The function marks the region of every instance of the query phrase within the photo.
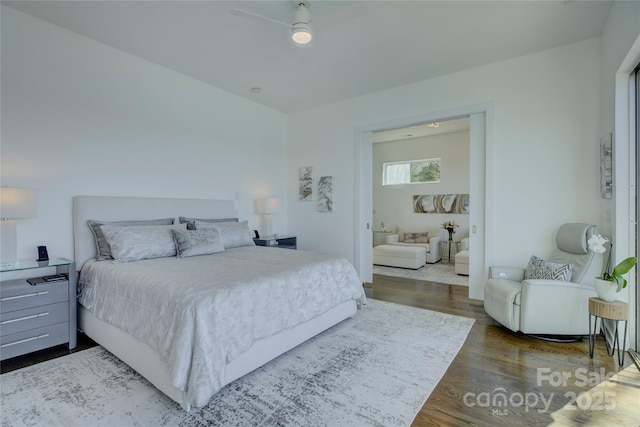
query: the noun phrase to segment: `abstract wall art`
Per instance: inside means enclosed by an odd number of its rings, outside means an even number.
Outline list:
[[[420,213],[437,214],[441,213],[454,214],[469,214],[469,194],[440,194],[436,195],[413,195],[413,207],[414,213]]]
[[[334,207],[333,204],[333,176],[321,176],[318,182],[318,206],[317,210],[320,212],[333,212]]]
[[[313,201],[313,190],[312,181],[313,167],[301,167],[299,170],[299,201]]]

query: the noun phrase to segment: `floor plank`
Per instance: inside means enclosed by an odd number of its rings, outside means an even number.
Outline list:
[[[604,397],[604,392],[595,389],[597,384],[622,370],[614,359],[607,355],[603,338],[598,336],[594,358],[589,359],[587,338],[580,342],[566,343],[555,343],[534,338],[504,328],[485,313],[482,302],[468,298],[468,288],[378,275],[374,275],[373,283],[365,285],[368,297],[472,318],[476,320],[464,345],[452,364],[413,422],[413,427],[432,426],[513,426],[550,425],[583,425],[610,426],[612,421],[619,426],[639,426],[640,417],[627,410],[601,409],[596,399]],[[618,388],[609,399],[626,408],[630,399],[640,403],[640,387],[627,386]],[[640,373],[633,364],[625,373],[625,378],[633,377],[640,380]],[[573,396],[580,397],[579,409],[563,409],[571,400]],[[625,366],[632,365],[631,357],[626,356]],[[495,396],[502,396],[507,399],[504,403]],[[605,387],[611,383],[605,380],[601,388]]]

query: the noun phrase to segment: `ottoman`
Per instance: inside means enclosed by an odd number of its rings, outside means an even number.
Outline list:
[[[469,275],[469,250],[464,250],[459,252],[455,256],[455,273],[459,275]]]
[[[426,261],[426,250],[422,247],[415,247],[388,245],[380,245],[373,248],[373,264],[405,268],[417,269],[425,265]]]

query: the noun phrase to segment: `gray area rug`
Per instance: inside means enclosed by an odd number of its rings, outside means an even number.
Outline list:
[[[214,396],[207,406],[188,413],[156,389],[138,374],[101,347],[96,347],[5,374],[0,377],[2,426],[34,426],[53,425],[76,426],[384,426],[408,426],[444,374],[466,339],[474,320],[446,314],[372,300],[353,317],[304,343],[264,366],[227,386]]]
[[[373,265],[373,273],[375,274],[413,279],[454,285],[469,286],[469,280],[468,276],[463,276],[455,274],[455,265],[451,263],[440,262],[435,264],[428,264],[416,270],[401,268]]]

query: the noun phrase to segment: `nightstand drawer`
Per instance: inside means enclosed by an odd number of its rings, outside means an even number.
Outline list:
[[[62,282],[55,282],[32,286],[3,286],[0,298],[0,312],[4,314],[8,312],[18,310],[61,302],[68,301],[69,286],[67,281]]]
[[[8,312],[0,314],[0,334],[4,336],[28,330],[68,321],[69,311],[68,301],[59,303]]]
[[[69,322],[64,322],[57,324],[0,337],[0,360],[3,360],[20,355],[47,348],[52,346],[69,342]]]

